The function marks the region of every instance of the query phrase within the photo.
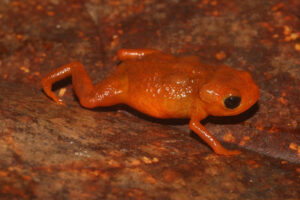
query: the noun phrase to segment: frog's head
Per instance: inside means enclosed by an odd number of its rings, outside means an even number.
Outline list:
[[[217,116],[226,116],[235,115],[243,112],[250,108],[254,104],[256,103],[259,98],[259,90],[257,86],[249,73],[245,71],[241,71],[231,68],[227,66],[219,66],[210,81],[203,85],[200,91],[200,97],[201,101],[205,104],[205,109],[207,114]]]

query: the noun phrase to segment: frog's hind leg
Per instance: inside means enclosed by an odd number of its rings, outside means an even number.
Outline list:
[[[63,104],[62,100],[58,98],[52,90],[52,84],[69,76],[73,77],[72,78],[72,83],[75,93],[79,99],[81,105],[88,108],[91,108],[99,106],[108,106],[120,103],[122,94],[121,88],[116,88],[121,85],[119,80],[115,78],[109,78],[102,81],[94,86],[89,76],[83,66],[80,62],[72,62],[68,64],[54,70],[42,79],[41,83],[45,93],[57,103],[59,104]]]

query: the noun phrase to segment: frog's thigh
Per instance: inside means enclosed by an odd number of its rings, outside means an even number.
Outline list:
[[[156,53],[160,52],[160,51],[152,49],[120,49],[118,52],[118,58],[122,61],[133,59],[141,58],[142,57],[146,55],[153,54],[151,53]]]
[[[114,78],[107,78],[102,81],[96,85],[94,87],[93,91],[88,94],[89,95],[79,97],[80,102],[82,106],[89,108],[110,106],[120,103],[122,103],[124,94],[124,85],[122,85],[122,81],[118,79]]]

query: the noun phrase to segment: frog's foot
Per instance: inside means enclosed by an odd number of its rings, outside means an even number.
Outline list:
[[[198,135],[213,149],[216,154],[228,156],[241,154],[241,151],[235,150],[229,150],[223,147],[218,141],[204,126],[199,123],[200,119],[201,118],[192,118],[189,125],[190,125],[191,130],[192,130]]]
[[[63,101],[62,99],[56,99],[58,100],[53,100],[59,105],[66,106],[66,105]]]
[[[57,97],[55,93],[51,91],[47,93],[46,90],[45,92],[47,95],[48,96],[52,99],[59,105],[61,105],[65,106],[66,105],[63,101],[63,100]]]
[[[65,107],[65,104],[62,99],[59,99],[56,94],[52,91],[51,90],[51,86],[47,86],[46,84],[42,82],[43,89],[47,96],[49,97],[53,100],[58,104],[60,105],[64,105]]]
[[[221,155],[228,156],[232,156],[241,154],[242,152],[238,150],[229,150],[225,148],[221,147],[220,148],[214,149],[215,153]]]

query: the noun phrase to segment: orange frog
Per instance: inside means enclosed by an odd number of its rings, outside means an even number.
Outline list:
[[[209,115],[220,116],[227,116],[236,115],[245,111],[251,107],[259,99],[259,89],[248,72],[236,70],[227,66],[209,66],[202,64],[198,58],[194,56],[188,56],[178,57],[152,49],[121,49],[118,53],[118,57],[122,62],[114,73],[94,86],[83,65],[79,62],[73,62],[54,70],[42,79],[41,83],[45,93],[58,104],[63,104],[62,100],[58,98],[52,90],[52,84],[69,76],[72,76],[72,82],[74,90],[82,106],[88,108],[93,108],[99,106],[110,106],[116,104],[126,104],[142,112],[154,117],[161,118],[190,118],[189,127],[198,135],[213,149],[215,153],[225,155],[234,155],[242,153],[237,150],[229,150],[223,147],[218,141],[200,122]]]

